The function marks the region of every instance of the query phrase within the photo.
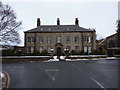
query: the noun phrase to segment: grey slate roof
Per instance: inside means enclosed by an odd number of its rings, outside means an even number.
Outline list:
[[[32,32],[30,33],[41,32],[85,32],[83,31],[87,32],[85,31],[92,32],[96,30],[86,29],[77,25],[42,25],[40,26],[39,26],[30,30],[24,32],[27,33],[25,32],[29,33]]]

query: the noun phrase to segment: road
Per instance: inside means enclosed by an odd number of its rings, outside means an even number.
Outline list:
[[[93,60],[95,61],[89,60],[91,61],[85,61],[67,62],[62,61],[58,62],[35,62],[21,63],[7,64],[3,64],[2,67],[3,70],[9,73],[11,80],[11,82],[10,87],[13,88],[103,88],[103,90],[105,90],[105,88],[118,88],[118,60]]]

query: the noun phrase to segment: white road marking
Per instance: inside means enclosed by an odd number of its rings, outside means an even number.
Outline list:
[[[47,69],[44,71],[60,71],[57,69]]]
[[[53,81],[55,81],[56,73],[57,72],[60,70],[56,69],[46,69],[45,71]],[[54,73],[51,73],[52,72]]]
[[[91,77],[92,80],[98,85],[105,90],[106,90],[100,83],[93,78]]]

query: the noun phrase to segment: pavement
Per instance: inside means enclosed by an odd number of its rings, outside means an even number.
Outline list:
[[[35,62],[22,63],[4,64],[2,66],[3,70],[4,70],[10,74],[11,80],[10,87],[13,88],[101,88],[105,90],[107,89],[105,88],[118,88],[118,65],[119,59],[114,59],[106,60],[108,59],[104,59],[100,60],[86,60],[74,62],[68,62],[70,61],[65,62],[63,61],[57,62],[51,61],[53,62],[39,62],[41,61]]]

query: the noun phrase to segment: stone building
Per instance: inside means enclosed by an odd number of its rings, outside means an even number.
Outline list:
[[[40,53],[45,50],[47,50],[49,54],[52,51],[50,50],[54,50],[54,52],[58,52],[58,50],[61,50],[62,53],[65,49],[69,50],[69,53],[71,50],[80,51],[84,51],[86,53],[90,53],[94,50],[96,49],[96,31],[94,30],[84,28],[80,26],[79,25],[79,21],[77,17],[75,20],[75,25],[60,25],[60,20],[61,19],[57,18],[57,25],[41,25],[41,22],[39,17],[37,20],[37,27],[30,30],[24,32],[25,34],[25,49],[27,53],[33,53],[35,51],[39,51]]]
[[[114,56],[120,54],[120,47],[118,45],[118,39],[120,38],[116,37],[119,35],[116,33],[114,34],[113,34],[100,41],[97,45],[97,49],[100,51],[104,51],[108,56]]]

